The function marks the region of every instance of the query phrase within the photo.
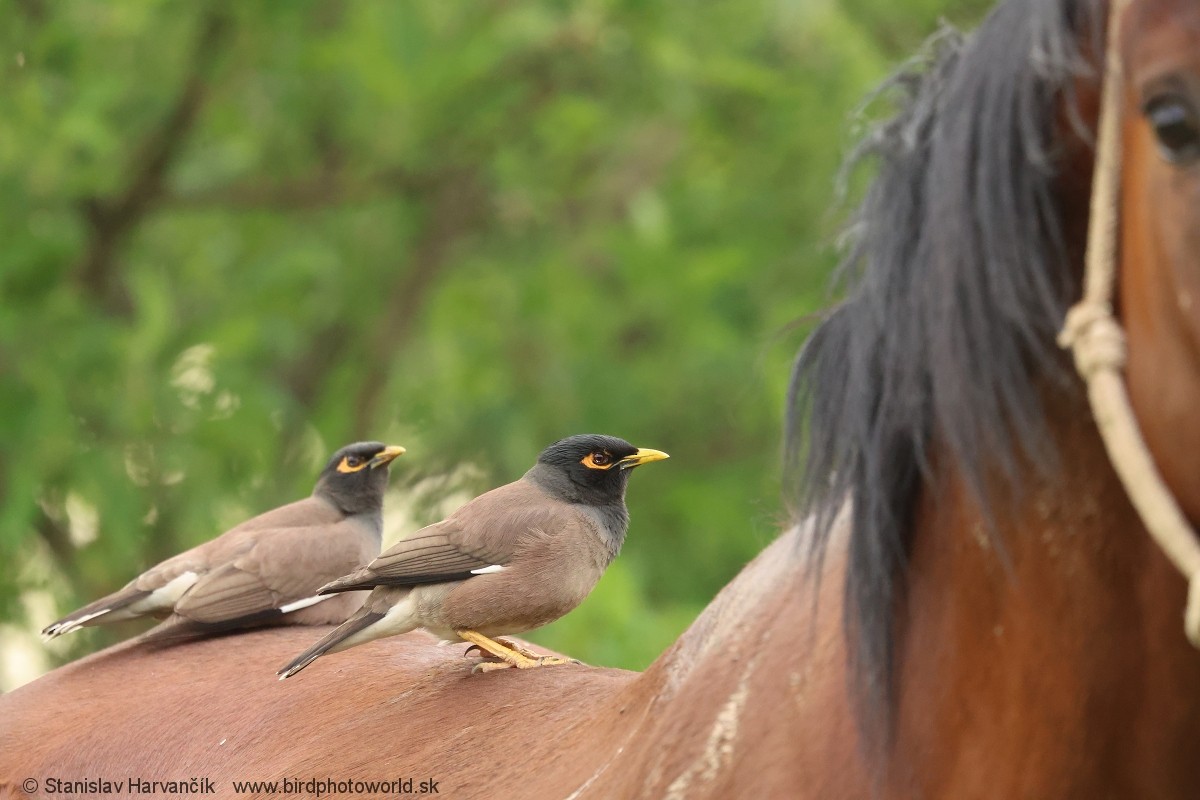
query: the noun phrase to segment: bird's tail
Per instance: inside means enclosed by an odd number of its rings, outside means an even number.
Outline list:
[[[334,580],[322,586],[315,593],[320,596],[343,592],[353,591],[373,588],[376,584],[372,579],[373,575],[364,568],[351,574]]]
[[[97,625],[138,616],[130,611],[129,606],[148,596],[150,591],[126,588],[84,606],[56,621],[42,630],[42,636],[47,641],[71,632],[85,626]]]
[[[138,641],[144,644],[154,644],[173,643],[191,639],[242,630],[248,630],[280,624],[284,615],[283,609],[273,608],[242,615],[238,617],[211,622],[204,622],[173,614],[156,626],[138,637]]]
[[[338,645],[350,646],[349,638],[373,625],[386,615],[381,612],[375,612],[362,608],[347,620],[278,671],[279,679],[283,680],[296,674],[322,655],[334,650],[339,649]]]

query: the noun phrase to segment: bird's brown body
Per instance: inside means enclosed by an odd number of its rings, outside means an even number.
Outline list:
[[[248,519],[218,537],[153,566],[118,591],[81,608],[46,628],[45,635],[50,639],[81,627],[150,616],[165,620],[143,637],[143,641],[157,641],[271,624],[330,624],[342,621],[352,612],[359,598],[323,598],[314,593],[324,581],[366,562],[379,551],[382,523],[382,486],[386,484],[387,463],[404,451],[377,443],[362,443],[339,450],[321,476],[313,495]],[[345,459],[353,459],[354,468],[345,468]],[[372,462],[385,468],[376,474]]]
[[[588,595],[618,552],[620,546],[587,509],[560,503],[531,481],[521,480],[484,494],[446,520],[421,531],[374,561],[370,570],[380,583],[405,575],[414,555],[436,551],[456,555],[474,570],[503,565],[503,569],[457,581],[411,586],[380,585],[372,596],[376,603],[392,605],[408,596],[420,626],[447,640],[458,640],[457,630],[472,629],[490,636],[520,633],[542,626],[572,610]],[[523,532],[513,538],[503,534],[516,528]],[[343,579],[352,583],[354,576]]]
[[[380,549],[380,516],[347,516],[323,498],[308,497],[245,521],[218,539],[172,557],[138,577],[129,585],[139,591],[155,591],[188,572],[199,576],[191,587],[175,604],[165,622],[144,636],[148,640],[168,637],[195,627],[193,623],[218,623],[225,619],[239,619],[267,609],[277,609],[313,596],[314,582],[337,570],[352,569],[370,560]],[[280,616],[280,624],[323,625],[343,622],[365,596],[361,592],[347,598],[328,598]]]
[[[283,678],[295,674],[321,655],[337,652],[372,640],[423,628],[448,641],[467,641],[500,658],[509,654],[502,644],[497,649],[494,637],[530,631],[563,616],[582,602],[619,552],[629,523],[623,495],[630,467],[667,457],[658,451],[641,450],[613,437],[581,436],[553,444],[521,479],[481,495],[445,519],[402,540],[366,566],[321,588],[321,595],[367,588],[373,590],[360,609],[344,623],[281,670]],[[531,666],[520,659],[512,666]]]

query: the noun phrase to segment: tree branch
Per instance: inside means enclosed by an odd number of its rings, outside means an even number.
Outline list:
[[[206,96],[210,70],[229,26],[228,20],[222,15],[210,12],[202,25],[193,53],[191,69],[173,106],[160,125],[140,147],[132,160],[131,171],[134,177],[119,197],[105,199],[90,197],[81,202],[82,209],[91,229],[91,243],[81,263],[76,270],[77,280],[83,289],[91,293],[113,314],[127,316],[131,310],[129,298],[118,282],[116,256],[118,249],[147,212],[151,204],[163,194],[168,168],[182,146],[195,122]]]
[[[323,170],[315,175],[287,182],[264,182],[236,184],[184,194],[167,194],[159,205],[181,210],[214,209],[293,211],[315,210],[403,194],[423,193],[431,188],[428,181],[397,167],[359,178],[351,178],[342,170]]]
[[[70,540],[69,534],[59,522],[54,519],[39,505],[36,517],[34,521],[34,526],[39,535],[47,546],[55,560],[73,581],[78,577],[75,549]]]
[[[463,169],[452,173],[439,183],[425,231],[414,248],[410,267],[393,286],[386,302],[382,322],[368,346],[365,379],[356,398],[354,420],[357,435],[362,436],[373,427],[386,380],[391,353],[404,348],[414,329],[414,323],[436,283],[436,279],[448,262],[451,250],[458,241],[476,230],[485,216],[488,194],[474,170]]]
[[[45,2],[42,0],[17,0],[16,6],[31,20],[37,23],[41,23],[45,22],[47,15]]]

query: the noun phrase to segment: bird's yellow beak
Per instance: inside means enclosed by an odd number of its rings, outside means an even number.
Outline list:
[[[401,446],[388,446],[368,462],[371,468],[387,465],[395,459],[406,452],[405,448]]]
[[[640,448],[635,453],[620,460],[617,465],[622,469],[628,469],[639,466],[646,463],[668,459],[669,455],[667,453],[657,450],[645,448]]]

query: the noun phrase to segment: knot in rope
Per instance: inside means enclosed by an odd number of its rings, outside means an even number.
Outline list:
[[[1058,337],[1059,346],[1072,349],[1077,370],[1084,379],[1088,380],[1100,371],[1119,371],[1125,366],[1127,353],[1125,334],[1113,316],[1109,303],[1084,300],[1071,308],[1066,317],[1064,326]]]

